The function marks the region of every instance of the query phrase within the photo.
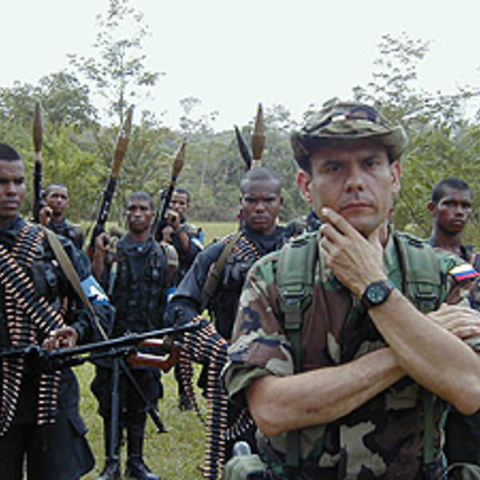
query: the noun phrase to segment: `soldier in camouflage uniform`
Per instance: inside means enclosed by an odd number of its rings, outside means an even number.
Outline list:
[[[84,236],[79,225],[73,224],[66,219],[65,212],[69,205],[69,196],[67,187],[62,184],[51,184],[46,189],[43,195],[43,199],[45,206],[41,209],[40,214],[41,223],[57,234],[61,235],[70,240],[77,248],[82,249],[84,241]]]
[[[472,193],[467,183],[460,179],[451,177],[442,180],[433,188],[431,198],[428,204],[428,208],[433,220],[432,234],[428,241],[432,247],[450,252],[457,255],[464,260],[472,264],[478,272],[480,262],[480,257],[478,253],[474,253],[471,245],[462,244],[462,232],[471,218],[472,210]],[[453,464],[457,462],[468,462],[480,465],[480,411],[470,416],[464,416],[453,407],[447,418],[445,429],[446,433],[445,451],[448,464]],[[472,307],[478,310],[480,309],[480,293],[477,285],[470,298]]]
[[[467,341],[480,333],[477,314],[468,307],[439,305],[445,298],[450,303],[461,304],[476,273],[471,267],[458,266],[458,257],[433,252],[426,243],[396,231],[388,222],[400,184],[400,158],[406,147],[407,139],[403,129],[391,125],[378,111],[361,104],[335,104],[314,115],[301,131],[292,135],[294,154],[299,165],[298,184],[322,221],[319,233],[305,234],[286,246],[294,269],[296,256],[304,244],[314,245],[312,260],[307,268],[312,272],[312,291],[308,297],[301,291],[285,293],[282,287],[282,252],[276,252],[260,260],[251,269],[241,297],[228,364],[224,372],[225,385],[233,401],[247,404],[260,430],[259,446],[262,459],[275,479],[408,479],[441,478],[440,430],[439,419],[450,402],[463,413],[471,414],[480,407],[480,360]],[[405,262],[412,255],[428,258],[438,287],[419,283],[415,295],[405,291],[412,281],[410,269],[422,276],[423,266]],[[408,300],[406,293],[427,311],[437,308],[437,312],[424,314]],[[431,435],[426,432],[423,421],[428,418],[432,421]]]

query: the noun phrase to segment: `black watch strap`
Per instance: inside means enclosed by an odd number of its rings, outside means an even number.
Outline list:
[[[368,309],[383,304],[388,298],[395,287],[389,280],[381,280],[370,283],[365,290],[361,298],[362,304]]]

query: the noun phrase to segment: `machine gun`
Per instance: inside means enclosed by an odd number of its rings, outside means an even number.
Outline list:
[[[112,390],[111,394],[112,404],[112,417],[111,431],[112,439],[115,439],[118,434],[119,394],[119,381],[120,371],[126,375],[145,405],[145,410],[155,424],[158,433],[166,433],[167,429],[163,423],[155,406],[150,403],[138,385],[129,368],[125,365],[124,361],[133,366],[153,366],[167,372],[178,360],[180,352],[180,343],[175,339],[178,335],[201,327],[202,323],[197,321],[182,326],[165,328],[139,334],[131,333],[120,337],[92,343],[72,348],[63,348],[50,351],[36,345],[31,345],[21,348],[13,348],[0,351],[0,360],[3,358],[23,356],[29,364],[33,365],[41,371],[50,372],[68,367],[81,365],[86,362],[94,362],[98,360],[108,358],[112,358]],[[142,346],[158,350],[163,356],[139,351]],[[116,455],[114,448],[115,442],[113,441],[109,455],[113,459]]]
[[[180,345],[175,337],[182,333],[194,330],[201,326],[201,322],[193,322],[181,326],[169,327],[142,333],[128,333],[123,336],[91,343],[72,348],[62,348],[49,351],[37,345],[31,345],[21,348],[17,347],[0,351],[0,359],[5,358],[23,356],[28,360],[32,360],[32,365],[36,365],[43,371],[52,371],[68,367],[78,366],[86,362],[94,362],[100,359],[120,357],[126,358],[127,362],[133,366],[147,365],[152,366],[168,371],[178,357]],[[140,350],[141,346],[158,350],[164,357],[150,353],[145,353]]]

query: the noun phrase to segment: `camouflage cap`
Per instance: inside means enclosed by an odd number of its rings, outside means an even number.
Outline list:
[[[408,141],[406,133],[401,126],[394,126],[379,112],[367,105],[356,103],[337,103],[323,109],[319,112],[310,116],[305,126],[299,131],[291,134],[291,143],[295,159],[300,167],[305,170],[309,171],[309,157],[313,150],[323,146],[366,138],[377,139],[386,147],[390,161],[400,159],[406,148]]]

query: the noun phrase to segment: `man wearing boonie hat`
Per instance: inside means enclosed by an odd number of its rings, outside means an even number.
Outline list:
[[[354,103],[336,103],[311,116],[306,125],[290,137],[295,158],[300,168],[296,182],[322,222],[319,231],[303,235],[253,265],[241,298],[224,378],[228,392],[235,402],[247,404],[259,428],[258,447],[269,479],[441,479],[445,469],[441,449],[441,419],[450,404],[468,415],[480,409],[480,360],[475,349],[480,349],[479,315],[469,308],[466,296],[479,275],[452,254],[435,252],[424,241],[395,230],[389,220],[400,188],[401,158],[408,144],[404,128],[391,124],[381,113],[366,105]]]

